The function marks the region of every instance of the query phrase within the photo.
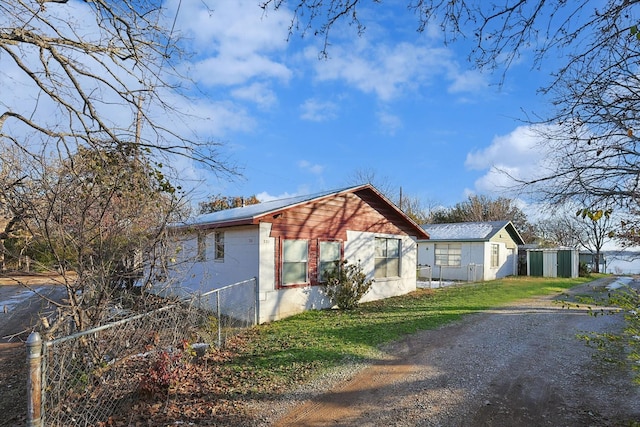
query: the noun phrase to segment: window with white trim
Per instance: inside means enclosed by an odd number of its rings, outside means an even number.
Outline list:
[[[452,267],[457,267],[461,266],[461,244],[443,244],[435,244],[435,265],[441,266]]]
[[[214,238],[215,244],[215,255],[214,259],[217,261],[223,261],[224,259],[225,246],[224,237],[224,232],[215,232]]]
[[[375,271],[374,278],[395,277],[400,277],[400,239],[388,238],[375,238]]]
[[[491,244],[491,268],[495,268],[499,266],[499,245],[497,244]]]
[[[338,267],[341,257],[341,242],[337,241],[319,241],[319,248],[318,271],[318,282],[324,282],[324,278],[326,273],[333,271]]]
[[[304,284],[308,282],[308,244],[307,240],[283,240],[282,285]]]

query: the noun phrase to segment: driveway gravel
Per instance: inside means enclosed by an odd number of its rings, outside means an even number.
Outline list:
[[[591,317],[585,309],[567,309],[554,302],[554,296],[528,299],[500,308],[468,316],[461,321],[439,329],[411,335],[382,349],[380,359],[367,364],[354,364],[334,370],[316,381],[277,399],[251,403],[257,426],[264,426],[533,426],[616,426],[640,422],[640,387],[632,385],[630,375],[594,357],[595,351],[575,336],[580,332],[620,330],[623,325],[621,315]],[[612,279],[607,278],[573,288],[569,295],[601,293]]]

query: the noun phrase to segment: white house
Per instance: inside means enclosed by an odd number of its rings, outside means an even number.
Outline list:
[[[428,239],[428,234],[371,185],[363,185],[318,194],[271,201],[199,216],[185,224],[176,225],[174,229],[178,232],[175,265],[185,266],[174,292],[196,294],[255,277],[257,282],[258,323],[276,320],[310,309],[326,308],[330,305],[322,290],[321,276],[324,270],[336,261],[344,260],[361,265],[364,271],[374,282],[370,292],[363,297],[364,302],[407,293],[416,289],[416,269],[417,239]]]
[[[476,281],[491,280],[512,275],[517,275],[518,269],[517,261],[518,245],[524,244],[523,239],[510,221],[492,221],[488,222],[472,222],[437,224],[426,224],[422,227],[431,237],[427,240],[418,240],[418,266],[429,266],[432,270],[432,278],[437,279],[468,281]]]

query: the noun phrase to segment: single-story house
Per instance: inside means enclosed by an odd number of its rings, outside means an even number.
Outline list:
[[[180,280],[181,291],[196,294],[255,277],[257,281],[257,323],[273,321],[310,309],[328,308],[330,304],[323,292],[322,273],[337,261],[345,260],[351,264],[359,264],[374,284],[361,301],[370,301],[408,293],[416,289],[416,240],[427,240],[429,234],[372,186],[368,184],[315,194],[272,201],[201,215],[185,224],[176,225],[178,247],[175,264],[189,266]]]
[[[486,281],[517,274],[517,258],[518,246],[525,243],[511,221],[490,221],[488,222],[470,222],[435,224],[426,224],[421,227],[431,236],[428,240],[418,240],[418,261],[419,267],[424,266],[430,267],[433,279],[468,281]]]

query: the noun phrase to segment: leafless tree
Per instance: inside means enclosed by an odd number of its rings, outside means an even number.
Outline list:
[[[351,185],[370,184],[372,185],[393,203],[418,224],[423,224],[427,222],[431,211],[431,207],[437,204],[431,203],[432,206],[425,207],[424,203],[418,196],[407,194],[403,191],[402,187],[394,185],[389,177],[382,176],[372,168],[360,168],[351,173],[347,179]]]
[[[435,0],[406,0],[407,9],[417,15],[416,28],[420,32],[433,25],[441,28],[446,42],[452,42],[459,38],[472,39],[476,46],[469,54],[479,67],[500,67],[511,64],[524,53],[534,54],[535,65],[542,65],[548,55],[562,48],[568,53],[566,66],[560,72],[569,71],[573,63],[589,59],[605,53],[613,40],[625,36],[630,28],[637,24],[632,12],[637,0],[621,1],[610,0],[596,6],[588,0],[561,2],[515,0],[500,1],[468,0],[453,1]],[[289,28],[291,34],[323,36],[325,41],[325,52],[329,45],[331,31],[340,23],[346,22],[355,27],[359,34],[366,30],[366,24],[361,21],[359,11],[364,7],[383,3],[376,0],[263,0],[260,5],[267,11],[287,6],[293,7],[294,17]]]
[[[459,203],[449,208],[442,208],[433,212],[430,217],[430,223],[437,223],[475,222],[494,221],[511,221],[526,242],[530,242],[534,239],[532,227],[528,221],[526,214],[519,208],[514,200],[502,197],[494,199],[484,195],[471,195],[467,200]]]
[[[616,231],[610,209],[600,217],[596,218],[585,209],[581,209],[581,214],[577,215],[570,212],[559,213],[550,218],[537,222],[535,227],[538,235],[538,242],[543,246],[559,246],[575,247],[587,251],[593,255],[594,261],[594,272],[599,272],[603,249],[606,243],[611,240]]]
[[[186,118],[175,105],[183,79],[174,67],[179,56],[187,53],[173,31],[170,18],[161,0],[99,0],[86,2],[62,0],[0,0],[0,77],[5,83],[12,82],[16,92],[4,93],[0,103],[0,139],[37,152],[60,153],[62,157],[70,156],[81,146],[99,149],[134,144],[153,156],[176,155],[194,159],[216,171],[233,172],[228,164],[220,160],[217,143],[188,133],[183,123]]]
[[[177,104],[186,81],[176,69],[180,57],[189,53],[173,31],[173,19],[162,0],[0,0],[0,79],[4,87],[0,103],[0,184],[3,190],[0,199],[0,256],[5,255],[7,239],[15,239],[16,230],[24,230],[31,240],[24,250],[39,262],[38,269],[59,268],[67,291],[66,303],[59,303],[62,319],[71,319],[75,328],[83,329],[103,322],[116,301],[135,283],[143,284],[151,278],[158,247],[163,244],[165,226],[179,211],[179,186],[173,180],[167,160],[182,157],[222,174],[235,174],[233,167],[218,155],[219,144],[200,137],[191,131],[185,123],[190,119]],[[141,253],[149,256],[140,265]],[[15,90],[5,90],[10,84]]]

